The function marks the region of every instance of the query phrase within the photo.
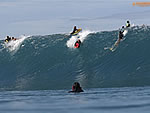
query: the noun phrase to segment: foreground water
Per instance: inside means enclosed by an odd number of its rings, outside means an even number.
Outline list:
[[[0,92],[0,112],[3,113],[10,113],[8,112],[15,113],[67,113],[118,113],[149,113],[150,109],[150,87],[134,87],[130,88],[126,87],[127,88],[107,88],[85,89],[84,93],[75,94],[71,93],[67,93],[68,90],[59,90],[29,91],[8,91]]]

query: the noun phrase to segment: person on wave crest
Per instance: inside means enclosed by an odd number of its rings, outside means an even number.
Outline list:
[[[75,33],[77,29],[75,25],[74,28],[71,34],[74,34]]]
[[[69,34],[72,35],[76,35],[83,29],[79,28],[78,30],[76,26],[74,26],[73,31]]]
[[[13,37],[12,38],[8,36],[7,36],[5,40],[5,42],[8,42],[12,40],[14,41],[18,39]]]
[[[9,42],[11,39],[11,37],[7,36],[5,40],[5,42]]]
[[[81,89],[83,88],[79,86],[81,85],[77,82],[74,82],[73,86],[72,87],[72,91],[67,92],[70,93],[74,92],[73,93],[85,92]]]
[[[128,20],[126,23],[126,28],[130,27],[130,22]]]
[[[125,29],[130,27],[130,22],[128,20],[126,23],[126,27],[122,26],[121,30],[120,30],[118,35],[118,39],[114,46],[117,46],[123,38],[124,34],[123,34],[125,30]],[[111,49],[113,49],[112,47]]]
[[[12,36],[12,40],[14,40],[14,41],[18,39],[13,37]]]
[[[74,48],[80,48],[81,42],[79,39],[75,42]]]

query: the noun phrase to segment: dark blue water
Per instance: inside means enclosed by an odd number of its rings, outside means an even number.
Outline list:
[[[114,44],[117,39],[118,34],[118,30],[111,31],[95,32],[90,32],[84,36],[80,37],[83,43],[79,49],[68,47],[67,42],[72,43],[69,38],[77,38],[64,34],[58,34],[43,36],[32,36],[27,38],[23,38],[16,42],[11,42],[8,46],[1,40],[0,47],[0,90],[49,90],[66,89],[70,88],[73,82],[76,81],[80,82],[84,88],[96,88],[129,87],[133,87],[150,86],[150,55],[149,51],[150,45],[150,26],[136,26],[129,29],[124,41],[122,41],[117,49],[113,52],[108,50],[104,50],[105,47],[110,47]],[[85,31],[81,34],[84,35]]]
[[[150,26],[140,26],[142,24],[149,24],[150,11],[149,7],[139,7],[131,5],[134,2],[143,2],[140,0],[133,1],[129,0],[110,0],[79,0],[75,1],[61,0],[43,0],[33,1],[26,0],[16,1],[7,0],[0,2],[1,27],[0,36],[1,39],[8,35],[17,37],[21,34],[37,34],[33,36],[22,36],[19,40],[5,44],[4,40],[0,40],[0,113],[81,113],[149,113],[150,109],[150,62],[150,55],[149,51],[150,45]],[[118,29],[127,20],[131,20],[131,22],[139,26],[135,26],[129,29],[124,39],[113,52],[108,49],[104,51],[104,48],[113,46],[118,36]],[[67,34],[62,34],[65,32],[71,31],[72,26],[76,25],[84,30],[87,29],[93,30],[98,32],[88,31],[83,31],[78,38],[83,42],[80,49],[74,49],[73,46],[78,37],[71,37]],[[74,81],[79,81],[85,92],[77,94],[68,93]],[[44,35],[46,34],[54,34],[52,35]]]
[[[58,34],[43,36],[31,36],[27,37],[23,36],[18,40],[6,44],[1,39],[0,46],[0,112],[5,113],[27,113],[25,112],[34,113],[77,113],[75,112],[84,113],[100,113],[98,112],[107,113],[149,113],[150,109],[150,92],[149,88],[150,84],[150,55],[149,51],[150,45],[150,26],[135,26],[130,28],[124,39],[119,45],[114,52],[109,50],[104,50],[105,47],[111,47],[117,39],[118,34],[118,30],[97,32],[83,31],[78,37],[82,42],[80,49],[74,49],[73,45],[77,37],[71,37],[67,34]],[[75,94],[67,93],[71,88],[72,84],[76,81],[80,82],[84,90],[84,93]]]
[[[0,112],[3,113],[56,113],[78,113],[76,112],[83,113],[149,113],[150,109],[150,87],[133,87],[131,88],[128,87],[124,88],[99,88],[85,89],[84,93],[75,94],[67,93],[68,90],[59,90],[29,91],[8,91],[0,92]]]

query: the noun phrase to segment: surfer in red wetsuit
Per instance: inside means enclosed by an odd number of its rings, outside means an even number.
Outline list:
[[[77,40],[74,46],[75,48],[79,48],[81,43],[81,41],[79,40]]]

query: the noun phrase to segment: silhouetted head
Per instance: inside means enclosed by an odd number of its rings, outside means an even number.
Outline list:
[[[121,27],[124,28],[124,26]]]
[[[126,22],[129,23],[129,21]]]
[[[80,84],[77,82],[75,82],[73,86],[80,87]]]
[[[68,91],[71,92],[77,92],[75,93],[80,92],[84,92],[80,86],[81,85],[77,82],[74,82],[73,86],[72,87],[72,91]]]

